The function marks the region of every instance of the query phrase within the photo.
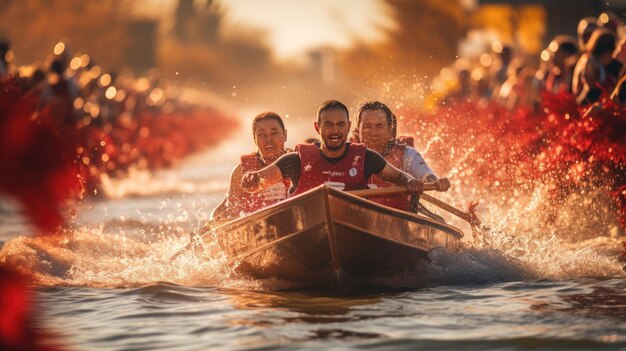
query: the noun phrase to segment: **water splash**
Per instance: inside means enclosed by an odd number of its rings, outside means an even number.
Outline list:
[[[104,233],[101,228],[91,229],[84,228],[48,238],[17,237],[7,242],[0,252],[0,263],[13,266],[32,274],[34,284],[40,286],[79,286],[102,287],[137,287],[165,281],[183,285],[196,286],[219,286],[221,281],[231,273],[216,248],[207,248],[211,254],[202,258],[191,253],[183,255],[174,261],[169,259],[189,241],[187,236],[169,233],[161,238],[133,238],[127,235]]]
[[[202,248],[204,254],[198,255],[191,251],[182,254],[174,260],[169,259],[189,242],[188,236],[183,233],[163,233],[157,238],[140,238],[103,232],[102,228],[82,229],[49,238],[17,237],[6,243],[0,252],[0,264],[10,265],[32,274],[34,285],[42,286],[137,287],[165,282],[189,286],[212,286],[231,289],[266,290],[296,289],[300,287],[292,282],[273,280],[250,280],[239,277],[227,263],[219,248],[214,243]],[[547,279],[556,280],[591,278],[596,279],[625,278],[626,274],[616,259],[620,243],[616,238],[600,237],[578,242],[566,242],[553,235],[539,238],[507,236],[499,231],[485,232],[481,243],[468,245],[461,253],[452,254],[443,249],[436,249],[430,252],[430,263],[425,267],[421,265],[398,276],[387,278],[386,285],[417,288],[441,285],[470,284]]]
[[[408,269],[404,274],[387,279],[386,285],[418,288],[438,285],[477,284],[512,281],[622,278],[626,275],[617,259],[620,248],[619,225],[611,214],[611,200],[603,189],[588,190],[584,194],[573,193],[560,201],[556,211],[549,194],[550,186],[547,184],[535,187],[512,200],[495,192],[474,190],[483,200],[479,214],[485,224],[476,242],[468,235],[464,241],[465,249],[460,253],[453,254],[437,249],[430,253],[431,264]],[[178,202],[182,197],[177,200],[149,201],[152,208],[134,213],[125,211],[130,202],[136,204],[142,200],[131,197],[124,199],[124,206],[111,202],[104,203],[105,211],[93,210],[92,223],[78,224],[53,237],[33,238],[21,236],[8,241],[0,251],[0,265],[10,265],[32,274],[34,285],[43,286],[137,287],[166,282],[188,286],[211,286],[229,289],[264,290],[298,289],[295,283],[275,280],[250,280],[239,277],[227,263],[216,243],[210,241],[202,256],[190,251],[173,260],[169,259],[189,242],[190,223],[206,221],[207,204]],[[462,207],[461,189],[446,195],[455,206]],[[446,213],[438,212],[456,225],[467,229],[467,224],[453,219]],[[463,184],[456,180],[456,188],[462,188]],[[115,211],[119,211],[124,217],[120,217]]]
[[[583,192],[574,192],[556,201],[551,194],[551,184],[543,184],[509,197],[474,188],[474,193],[483,201],[479,209],[479,216],[484,222],[476,241],[469,236],[464,239],[465,249],[456,255],[438,249],[430,253],[431,263],[428,269],[429,284],[468,284],[507,281],[536,280],[595,279],[626,278],[622,262],[617,261],[621,246],[623,229],[615,217],[613,203],[606,190],[602,187],[587,189]],[[454,219],[453,224],[466,228],[467,224]],[[449,218],[446,214],[433,208],[434,212]],[[460,197],[450,194],[452,203]],[[464,186],[456,182],[457,189]]]
[[[425,273],[427,285],[478,284],[493,282],[546,279],[555,280],[592,278],[597,279],[622,278],[626,275],[617,259],[624,230],[615,217],[615,206],[609,195],[606,179],[588,177],[583,184],[561,192],[563,180],[557,176],[570,173],[559,172],[536,176],[532,163],[520,161],[521,154],[518,149],[494,137],[493,133],[473,131],[467,135],[465,127],[475,115],[447,113],[452,120],[439,122],[423,118],[413,122],[418,150],[423,151],[431,166],[441,175],[451,175],[452,189],[447,193],[436,193],[437,197],[459,208],[465,208],[470,201],[479,200],[478,214],[485,225],[475,243],[469,235],[464,241],[466,249],[455,255],[438,249],[430,253],[431,263],[425,268],[408,269],[403,275],[392,278],[401,286],[423,287]],[[172,208],[168,201],[154,200],[187,193],[187,182],[176,178],[156,177],[152,173],[146,178],[139,177],[121,180],[113,186],[112,192],[120,202],[110,201],[111,207],[126,217],[96,215],[91,225],[79,226],[55,238],[35,239],[19,237],[7,242],[0,252],[0,264],[10,264],[35,274],[35,284],[46,286],[67,285],[113,287],[142,286],[164,281],[182,285],[267,290],[294,288],[292,283],[272,280],[254,281],[239,278],[226,263],[217,247],[208,247],[206,258],[187,253],[172,262],[168,259],[188,243],[187,231],[194,213],[199,218],[214,206],[196,206],[183,203]],[[143,212],[155,215],[141,219],[131,218],[127,210],[140,202],[137,196],[150,197],[143,205],[149,208]],[[444,216],[450,223],[470,232],[467,224],[431,207],[432,211]],[[201,191],[204,183],[192,183],[192,192]],[[220,174],[219,179],[226,179],[225,174]]]

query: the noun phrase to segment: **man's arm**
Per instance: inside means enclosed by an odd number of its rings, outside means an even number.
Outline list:
[[[252,172],[248,172],[243,175],[241,182],[241,188],[245,191],[251,193],[256,193],[269,186],[282,181],[283,177],[282,173],[278,166],[274,163],[258,171]]]
[[[244,191],[254,193],[258,192],[267,187],[282,181],[284,179],[291,179],[292,185],[296,186],[299,180],[300,172],[300,157],[296,152],[292,152],[283,155],[273,163],[258,171],[254,172],[249,172],[243,175],[241,182],[241,186]]]
[[[449,180],[446,178],[439,179],[426,162],[420,153],[414,148],[407,146],[404,157],[403,170],[415,178],[429,183],[433,182],[437,184],[438,191],[445,191],[449,189],[450,185]]]
[[[408,192],[414,195],[418,195],[423,192],[424,182],[413,177],[409,174],[398,169],[384,160],[381,155],[372,150],[368,150],[365,160],[366,164],[366,170],[378,175],[379,177],[388,182],[401,186],[407,186]],[[436,182],[438,191],[446,191],[449,187],[449,181],[445,178],[444,178]]]
[[[403,163],[403,170],[415,178],[424,181],[433,181],[437,179],[436,175],[428,165],[425,160],[422,156],[415,148],[407,146],[405,150],[404,158]]]
[[[377,175],[385,181],[390,182],[399,186],[406,186],[410,194],[415,195],[420,195],[423,191],[424,183],[421,181],[414,178],[410,175],[398,169],[389,163],[387,163],[383,169]]]
[[[389,163],[378,153],[370,149],[368,149],[365,156],[365,163],[364,165],[366,176],[367,177],[372,174],[376,174],[384,180],[399,186],[406,186],[410,193],[416,195],[420,194],[423,190],[424,183],[415,179],[407,173],[401,171]]]
[[[237,200],[242,193],[241,182],[243,175],[241,164],[238,164],[231,173],[229,187],[223,200],[213,211],[211,215],[211,220],[216,220],[233,217],[237,215],[234,211],[237,206]]]

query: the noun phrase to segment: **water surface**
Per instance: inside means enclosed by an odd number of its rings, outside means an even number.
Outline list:
[[[626,350],[626,273],[616,258],[620,249],[619,238],[600,228],[595,238],[580,241],[562,240],[549,231],[522,236],[518,230],[494,232],[480,245],[472,245],[468,238],[464,252],[453,254],[438,249],[430,253],[431,263],[426,269],[428,285],[419,284],[401,291],[358,291],[343,295],[327,292],[281,291],[290,286],[284,282],[247,280],[237,276],[220,255],[218,248],[210,248],[214,254],[207,259],[186,255],[174,261],[168,259],[188,242],[188,234],[205,221],[210,211],[221,199],[229,171],[236,160],[230,160],[232,153],[206,153],[188,161],[178,169],[157,174],[137,174],[110,185],[108,196],[85,201],[62,236],[51,238],[32,238],[33,229],[18,216],[16,207],[5,202],[0,213],[0,239],[4,244],[0,258],[34,274],[41,326],[58,334],[62,343],[75,350],[340,349],[364,349],[563,350]],[[410,285],[414,277],[409,273],[397,278]]]

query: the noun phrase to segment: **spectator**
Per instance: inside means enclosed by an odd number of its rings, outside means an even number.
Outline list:
[[[558,93],[562,91],[571,91],[572,87],[573,73],[578,53],[577,45],[574,38],[567,36],[557,36],[549,45],[548,49],[551,54],[548,73],[546,77],[544,89],[551,93]]]
[[[613,53],[615,50],[615,35],[607,29],[597,29],[592,35],[587,44],[586,51],[586,55],[581,56],[574,71],[578,71],[582,74],[575,76],[572,84],[574,92],[579,92],[576,94],[576,100],[580,105],[593,103],[598,101],[603,91],[612,91],[617,83],[617,78],[608,68],[613,61]]]
[[[9,62],[8,59],[8,55],[10,51],[10,45],[8,41],[0,41],[0,77],[8,75],[10,72]]]

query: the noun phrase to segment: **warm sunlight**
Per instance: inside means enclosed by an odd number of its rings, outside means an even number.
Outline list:
[[[285,60],[305,53],[309,49],[326,46],[348,47],[358,41],[370,43],[374,43],[385,39],[385,30],[393,27],[393,21],[390,17],[390,9],[382,0],[348,0],[344,1],[322,0],[314,1],[298,0],[294,1],[286,0],[269,0],[261,1],[239,0],[222,0],[223,5],[232,11],[229,15],[230,25],[245,24],[264,28],[268,31],[270,42],[278,58]],[[267,14],[259,17],[259,13]]]
[[[265,33],[257,40],[267,40],[278,60],[288,60],[306,55],[308,50],[327,46],[346,48],[358,42],[374,44],[386,39],[385,32],[395,27],[390,8],[383,0],[345,0],[341,1],[323,0],[312,1],[300,0],[264,0],[260,1],[250,0],[211,0],[213,4],[226,11],[225,26],[221,32],[226,37],[236,35],[242,30],[259,29]],[[159,19],[169,24],[178,4],[178,0],[143,0],[136,3],[131,3],[132,12],[138,16],[147,16]],[[208,2],[195,0],[194,5],[195,9],[202,9]]]
[[[574,350],[626,350],[626,25],[625,0],[0,0],[0,351],[139,350]]]

